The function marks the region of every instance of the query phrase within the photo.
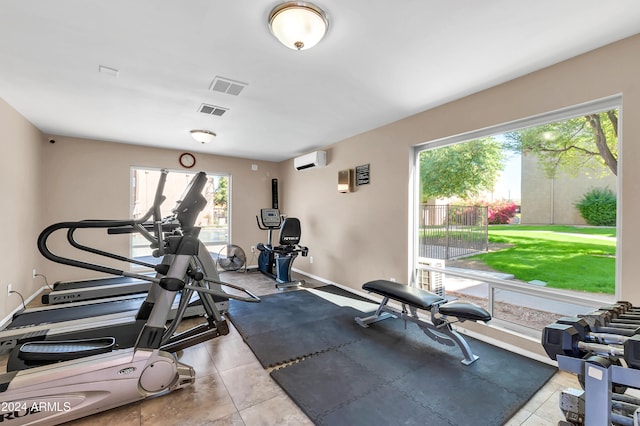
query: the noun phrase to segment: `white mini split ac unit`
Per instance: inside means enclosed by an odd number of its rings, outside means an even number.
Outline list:
[[[301,170],[316,167],[324,167],[326,164],[326,151],[317,151],[298,157],[294,159],[294,168],[297,170]]]

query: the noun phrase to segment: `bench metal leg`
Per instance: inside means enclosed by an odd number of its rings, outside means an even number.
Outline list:
[[[464,337],[453,329],[450,323],[443,321],[437,325],[432,322],[421,320],[418,316],[417,309],[413,307],[409,308],[410,314],[399,311],[387,305],[389,298],[385,297],[375,313],[367,317],[355,317],[355,321],[362,326],[367,328],[369,324],[392,317],[398,318],[415,323],[427,336],[439,343],[450,346],[458,346],[463,353],[464,359],[460,361],[465,365],[469,365],[479,359],[472,351]],[[434,318],[432,311],[432,319]]]
[[[426,334],[440,334],[439,338],[443,338],[449,341],[448,345],[457,345],[461,350],[463,352],[464,358],[461,362],[465,365],[469,365],[480,358],[473,353],[465,338],[452,328],[447,322],[446,326],[440,328],[430,327],[426,328],[422,326],[421,327]],[[448,344],[443,342],[438,339],[433,339],[441,343]]]
[[[367,317],[355,317],[355,321],[361,326],[366,328],[367,327],[371,324],[380,321],[393,317],[395,318],[393,315],[386,312],[384,312],[380,315],[378,315],[374,314]]]
[[[395,317],[396,316],[386,311],[386,305],[389,299],[387,296],[382,301],[375,313],[369,316],[365,317],[354,317],[355,321],[361,326],[366,328],[370,324],[387,319],[391,317]]]
[[[464,337],[452,328],[451,323],[435,317],[436,307],[432,308],[431,314],[432,322],[427,322],[419,319],[416,308],[411,307],[411,321],[415,322],[428,336],[439,343],[451,346],[457,345],[464,354],[464,358],[461,362],[466,365],[469,365],[480,358],[472,352],[470,347]]]

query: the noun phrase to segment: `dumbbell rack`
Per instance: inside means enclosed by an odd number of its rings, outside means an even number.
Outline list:
[[[584,389],[585,393],[585,426],[594,426],[608,425],[612,424],[612,384],[614,383],[635,388],[640,387],[640,370],[613,365],[607,368],[587,362],[583,359],[571,357],[564,355],[557,355],[558,369],[578,375],[582,375],[585,379]],[[640,417],[640,408],[634,415],[634,424],[638,424]]]

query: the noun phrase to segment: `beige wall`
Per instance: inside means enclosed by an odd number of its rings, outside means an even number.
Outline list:
[[[544,172],[538,165],[537,157],[529,155],[522,155],[522,178],[521,224],[554,224],[585,225],[586,223],[575,206],[583,197],[585,193],[595,188],[608,188],[617,194],[617,177],[611,174],[603,177],[594,177],[584,172],[580,173],[576,176],[570,176],[564,173],[560,173],[553,179],[547,178]]]
[[[55,144],[45,143],[43,149],[42,172],[47,178],[44,184],[43,204],[47,210],[40,224],[42,229],[55,222],[88,219],[126,219],[130,217],[130,170],[131,166],[184,170],[178,164],[179,151],[63,137],[57,136]],[[210,172],[227,173],[231,175],[231,210],[232,242],[244,248],[250,258],[249,247],[266,239],[266,233],[257,229],[255,217],[261,207],[271,207],[271,178],[277,178],[278,163],[215,156],[195,153],[197,164],[193,170]],[[97,245],[105,250],[121,253],[128,253],[128,236],[108,236],[102,231],[80,231],[76,234],[79,241]],[[95,275],[89,271],[68,267],[43,260],[43,270],[51,280],[78,279]],[[52,236],[51,248],[61,254],[70,253],[63,232]],[[257,171],[250,170],[253,163],[259,167]],[[90,260],[95,258],[85,255],[79,258]],[[122,264],[110,263],[115,267]]]
[[[41,278],[32,278],[32,270],[38,266],[40,260],[36,248],[36,238],[39,232],[40,217],[44,207],[41,198],[42,193],[40,184],[41,168],[41,150],[43,135],[6,102],[0,99],[0,188],[2,228],[2,239],[0,255],[0,319],[20,305],[20,298],[17,294],[7,295],[7,285],[11,284],[13,290],[20,292],[25,298],[33,294],[42,284]]]
[[[283,184],[283,207],[289,215],[300,217],[302,227],[301,244],[308,246],[314,263],[310,264],[308,258],[295,259],[294,267],[337,283],[359,289],[362,284],[369,280],[384,278],[394,278],[404,282],[407,275],[407,247],[409,172],[411,150],[407,144],[397,144],[396,135],[392,127],[387,127],[363,134],[327,148],[327,167],[298,171],[294,170],[292,161],[285,162],[281,171]],[[357,187],[355,191],[350,193],[337,192],[338,171],[370,163],[370,184]]]
[[[636,285],[640,267],[635,260],[640,253],[633,236],[640,234],[640,222],[636,220],[640,205],[640,121],[634,118],[640,116],[640,36],[635,36],[512,81],[345,140],[329,147],[329,163],[327,168],[295,171],[290,160],[282,168],[284,205],[290,214],[300,216],[303,228],[303,243],[309,246],[314,263],[296,261],[295,266],[302,270],[354,288],[371,279],[396,277],[401,281],[408,281],[409,243],[408,235],[410,158],[411,146],[619,94],[623,95],[620,160],[621,229],[619,241],[618,273],[621,286],[619,297],[640,304],[640,286]],[[351,194],[338,194],[336,188],[338,170],[364,164],[371,163],[371,184]]]

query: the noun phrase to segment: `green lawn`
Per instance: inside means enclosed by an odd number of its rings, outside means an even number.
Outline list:
[[[513,274],[517,279],[525,281],[539,280],[546,282],[548,287],[613,294],[615,290],[615,255],[616,249],[615,228],[586,228],[567,226],[544,226],[497,225],[489,227],[489,241],[493,243],[502,243],[513,244],[513,247],[490,253],[477,255],[472,258],[484,261],[487,265],[498,271]]]

